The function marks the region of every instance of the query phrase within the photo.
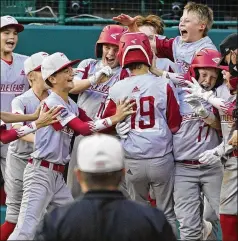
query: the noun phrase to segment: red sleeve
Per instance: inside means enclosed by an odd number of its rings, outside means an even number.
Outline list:
[[[73,119],[67,123],[67,126],[73,130],[74,130],[75,134],[78,135],[82,135],[84,136],[89,135],[93,133],[92,128],[91,128],[89,123],[87,122],[85,122],[78,118],[75,118]]]
[[[167,114],[166,112],[167,118],[167,123],[169,128],[173,134],[177,132],[179,130],[182,120],[182,118],[180,114],[179,106],[176,99],[174,95],[174,93],[170,85],[168,83],[167,88]]]
[[[227,113],[228,115],[233,116],[233,110],[235,109],[236,105],[236,101],[234,101],[230,106],[227,111]]]
[[[156,37],[156,41],[157,57],[160,58],[167,58],[171,60],[172,61],[174,61],[173,54],[172,46],[173,44],[174,38],[168,39],[160,39]]]
[[[116,113],[116,103],[112,100],[111,99],[106,107],[102,117],[102,119],[112,116]]]
[[[79,108],[78,107],[79,115],[80,120],[87,122],[87,121],[91,121],[93,120],[89,117],[88,117],[86,113],[83,109]]]
[[[17,140],[19,137],[18,138],[17,133],[14,129],[8,130],[6,130],[6,126],[5,125],[1,125],[0,128],[0,141],[4,144],[6,144],[13,141]]]

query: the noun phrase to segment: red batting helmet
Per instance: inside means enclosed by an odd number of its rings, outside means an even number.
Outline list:
[[[120,39],[123,34],[128,31],[127,28],[124,27],[119,25],[108,25],[104,27],[100,35],[95,47],[96,56],[97,58],[101,58],[102,56],[102,45],[105,44],[110,44],[117,45],[118,47]]]
[[[133,33],[127,33],[122,36],[120,40],[118,55],[119,62],[122,68],[125,68],[127,64],[134,63],[143,63],[149,66],[151,66],[153,58],[153,53],[151,49],[150,43],[148,38],[144,33],[140,32],[137,32]]]
[[[189,68],[188,72],[190,76],[195,78],[195,69],[198,68],[210,68],[208,67],[214,68],[221,69],[221,70],[225,68],[225,66],[217,66],[217,63],[220,61],[221,55],[217,50],[209,49],[202,49],[196,54]]]
[[[188,72],[187,74],[189,79],[191,79],[191,77],[198,78],[196,69],[199,68],[214,68],[222,70],[227,69],[227,70],[229,69],[225,66],[217,66],[218,62],[220,61],[221,55],[219,51],[211,49],[202,49],[196,54],[188,70]],[[215,85],[214,88],[216,88],[220,85],[221,85],[223,81],[222,74],[220,73],[217,80]]]

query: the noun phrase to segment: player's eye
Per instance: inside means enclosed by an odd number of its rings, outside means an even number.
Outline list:
[[[14,35],[18,35],[18,31],[17,33],[15,30]]]

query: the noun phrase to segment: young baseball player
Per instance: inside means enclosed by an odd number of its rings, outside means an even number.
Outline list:
[[[212,26],[213,20],[213,11],[206,5],[195,3],[190,1],[185,7],[180,22],[179,27],[180,35],[175,38],[169,39],[160,39],[159,35],[156,38],[156,53],[157,57],[162,58],[168,58],[173,61],[178,65],[178,73],[186,73],[193,59],[195,54],[204,48],[211,49],[216,49],[215,45],[212,43],[211,39],[207,36],[207,32],[209,31]],[[123,24],[128,26],[130,32],[134,32],[138,31],[138,26],[136,25],[136,21],[138,17],[133,18],[127,15],[123,14],[113,18],[113,20],[117,21]]]
[[[6,221],[3,225],[3,230],[4,240],[6,240],[14,229],[15,225],[16,225],[21,203],[23,190],[23,173],[26,166],[30,157],[30,155],[33,151],[34,140],[35,134],[31,133],[15,141],[10,143],[8,150],[6,162],[5,183],[5,191],[7,195],[6,202],[7,207],[6,214]],[[14,98],[11,105],[12,107],[12,112],[16,114],[30,114],[34,113],[40,104],[42,100],[49,96],[49,92],[48,91],[49,87],[47,86],[42,78],[41,71],[41,66],[43,59],[50,55],[44,52],[40,52],[35,54],[34,54],[25,60],[24,65],[25,74],[27,75],[31,88],[23,94],[19,96]],[[29,124],[29,122],[18,122],[13,125],[13,128],[21,128],[25,124]],[[8,233],[6,227],[11,224],[12,230],[8,229]]]
[[[199,161],[212,165],[216,165],[219,159],[215,158],[217,156],[226,156],[227,160],[224,164],[224,175],[222,183],[220,201],[220,221],[221,223],[223,240],[228,241],[233,241],[237,240],[238,236],[237,226],[238,222],[237,197],[237,159],[238,154],[235,146],[229,145],[229,141],[235,128],[233,117],[229,111],[235,104],[237,92],[237,79],[234,79],[226,73],[226,84],[230,91],[230,94],[228,94],[224,85],[220,86],[217,90],[216,95],[210,91],[205,92],[200,89],[195,79],[193,83],[187,83],[190,88],[185,89],[191,93],[185,98],[190,102],[194,100],[194,98],[198,97],[206,101],[218,109],[221,121],[221,125],[223,137],[223,143],[219,146],[209,150],[200,155]],[[237,34],[235,39],[234,37],[232,42],[228,41],[221,48],[221,52],[225,53],[225,56],[229,54],[231,50],[237,48]]]
[[[148,37],[140,32],[137,33],[127,33],[122,36],[120,42],[118,55],[120,64],[123,68],[129,68],[132,76],[118,82],[112,87],[109,90],[108,104],[105,110],[104,116],[109,116],[115,112],[116,102],[121,98],[127,96],[135,101],[134,110],[137,112],[125,121],[130,124],[131,128],[128,134],[127,138],[122,140],[122,144],[126,154],[126,159],[125,163],[126,169],[126,182],[129,193],[132,199],[147,204],[147,197],[150,186],[152,187],[156,198],[157,207],[161,209],[172,226],[175,233],[177,233],[176,226],[176,221],[173,209],[173,202],[172,198],[174,175],[174,161],[172,153],[172,134],[179,130],[181,119],[178,104],[168,80],[157,77],[149,73],[149,68],[152,62],[153,56]]]
[[[81,108],[85,110],[87,115],[91,118],[100,118],[104,110],[109,88],[115,84],[119,80],[124,78],[127,74],[127,70],[122,70],[119,64],[117,56],[119,41],[122,35],[127,31],[124,27],[117,25],[106,25],[103,29],[96,44],[95,49],[97,58],[102,58],[100,60],[87,59],[78,64],[77,71],[74,82],[75,86],[70,92],[75,94],[79,94],[77,103]],[[68,169],[67,184],[71,190],[73,197],[77,197],[80,194],[81,190],[76,179],[74,172],[77,162],[76,156],[78,144],[83,137],[81,134],[75,140]],[[81,81],[88,81],[88,85],[83,85]]]
[[[59,206],[64,204],[73,200],[72,196],[64,181],[63,174],[65,167],[70,158],[69,154],[70,142],[74,133],[77,134],[88,135],[94,132],[102,130],[115,124],[134,112],[131,109],[133,105],[129,100],[124,100],[119,103],[116,114],[108,118],[93,121],[68,96],[69,92],[73,87],[73,70],[71,66],[79,62],[79,60],[71,61],[62,53],[57,52],[45,58],[41,66],[42,76],[45,82],[51,87],[52,93],[44,101],[44,105],[47,109],[58,105],[62,105],[61,113],[57,118],[59,122],[47,127],[39,129],[35,135],[35,149],[29,160],[24,172],[23,183],[23,196],[17,224],[14,232],[10,235],[9,240],[30,240],[34,238],[36,228],[44,214],[49,204],[52,206]]]
[[[219,217],[219,203],[220,191],[223,173],[221,162],[214,166],[205,163],[199,162],[199,155],[205,151],[213,148],[219,145],[221,141],[218,131],[216,129],[220,130],[220,122],[214,113],[212,106],[203,102],[200,106],[195,103],[186,103],[184,99],[187,93],[185,91],[178,88],[180,99],[180,111],[182,115],[182,123],[180,129],[173,137],[173,150],[175,161],[174,201],[175,205],[174,207],[177,219],[180,224],[180,236],[182,240],[206,240],[211,230],[210,226],[209,231],[207,227],[212,225],[203,221],[203,216],[200,209],[202,203],[201,192],[202,192],[216,214],[217,220]],[[214,91],[217,87],[221,85],[223,81],[221,71],[216,65],[221,55],[217,50],[204,49],[196,54],[188,71],[188,75],[190,79],[196,76],[198,79],[200,88],[208,89]]]
[[[0,91],[1,96],[0,107],[1,111],[11,112],[11,102],[15,96],[23,93],[28,90],[29,86],[26,76],[25,76],[23,63],[27,56],[22,55],[14,53],[13,52],[15,48],[18,41],[18,33],[22,32],[24,29],[23,25],[19,24],[16,19],[10,16],[1,16],[1,26],[0,30],[1,32],[1,93]],[[4,180],[5,178],[5,174],[6,158],[8,145],[3,145],[1,142],[1,169]],[[10,125],[7,126],[10,127]]]

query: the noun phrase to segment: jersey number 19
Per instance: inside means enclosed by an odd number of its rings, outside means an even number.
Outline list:
[[[155,124],[155,111],[154,102],[155,100],[153,96],[149,96],[145,97],[141,97],[139,100],[139,108],[140,112],[139,115],[139,119],[138,124],[140,129],[142,129],[153,128]],[[136,117],[137,113],[134,113],[131,117],[131,128],[134,129],[135,129],[136,125]],[[136,112],[138,107],[136,103],[133,107],[133,110]],[[140,117],[148,117],[148,121],[142,120],[144,119]],[[145,107],[148,106],[148,108]]]

